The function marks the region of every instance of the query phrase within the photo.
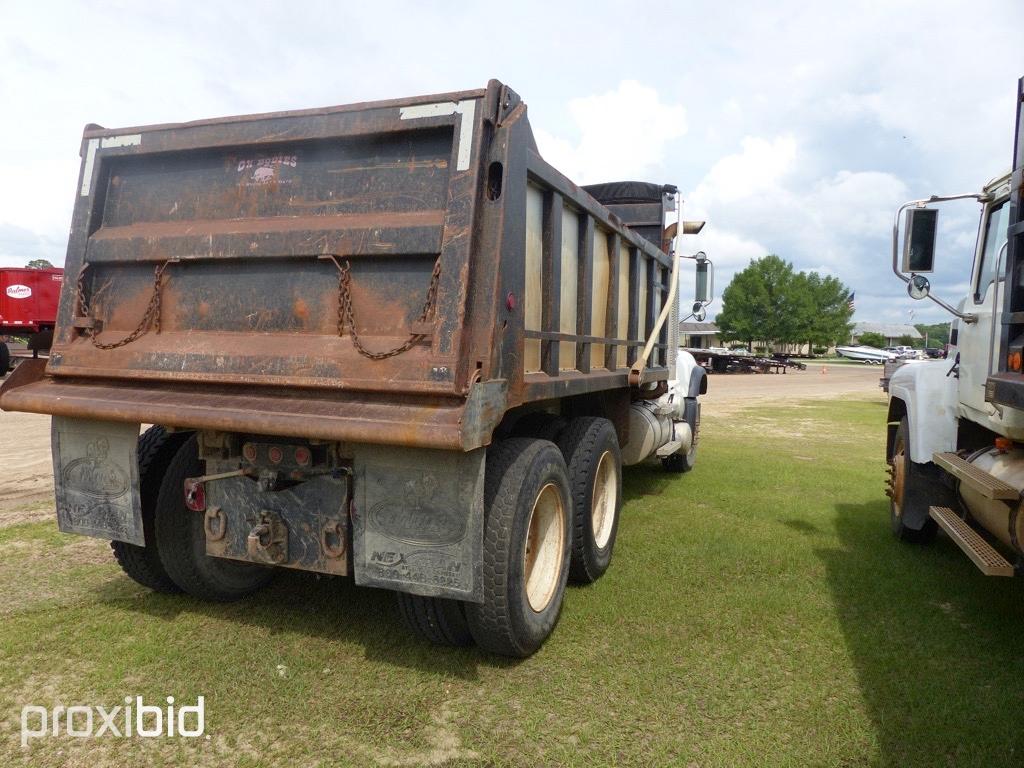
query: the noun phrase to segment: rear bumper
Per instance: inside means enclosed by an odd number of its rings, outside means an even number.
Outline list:
[[[475,385],[468,398],[303,390],[152,383],[129,383],[92,379],[55,378],[44,375],[45,360],[25,361],[0,388],[0,409],[115,422],[160,424],[166,426],[339,441],[465,451],[485,445],[504,411],[504,382]]]

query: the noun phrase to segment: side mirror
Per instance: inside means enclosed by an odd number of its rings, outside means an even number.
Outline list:
[[[696,268],[695,301],[701,304],[706,304],[710,303],[713,297],[713,289],[714,275],[713,266],[704,253],[702,252],[697,254]]]
[[[934,259],[937,228],[938,210],[933,208],[910,208],[907,213],[904,241],[902,271],[913,274],[929,273],[934,271]]]
[[[907,287],[910,298],[917,300],[921,300],[928,297],[930,290],[930,283],[928,279],[922,275],[912,275]]]

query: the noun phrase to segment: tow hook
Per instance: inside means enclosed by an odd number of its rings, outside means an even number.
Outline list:
[[[271,510],[262,510],[259,520],[249,533],[247,537],[247,552],[250,558],[257,562],[264,562],[272,564],[281,564],[288,561],[288,531],[287,526],[282,518],[278,513]]]
[[[225,537],[227,530],[227,519],[220,507],[216,506],[210,506],[206,511],[204,517],[204,531],[209,542],[216,542],[221,540]]]
[[[346,533],[344,524],[340,520],[334,519],[329,519],[320,530],[320,542],[322,551],[327,558],[336,559],[343,557],[346,553],[347,548],[346,543]],[[332,537],[336,543],[331,542]]]

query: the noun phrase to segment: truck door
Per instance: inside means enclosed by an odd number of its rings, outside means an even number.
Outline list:
[[[961,404],[987,416],[991,409],[985,401],[985,384],[992,367],[999,341],[998,334],[993,334],[993,306],[996,269],[1001,273],[1005,265],[1005,255],[1001,250],[1006,241],[1009,206],[1006,198],[986,204],[983,210],[970,295],[965,301],[963,311],[977,315],[977,323],[960,323],[958,345],[960,354],[959,395]],[[1001,312],[1004,291],[1001,284],[995,313]]]

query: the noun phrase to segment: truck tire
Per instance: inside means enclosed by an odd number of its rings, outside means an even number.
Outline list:
[[[242,598],[266,585],[274,574],[272,568],[207,556],[206,551],[206,538],[202,513],[190,511],[185,505],[183,487],[185,478],[203,475],[203,464],[198,457],[196,437],[191,437],[178,450],[168,466],[160,487],[156,510],[155,538],[161,561],[167,573],[182,591],[200,599],[225,602]]]
[[[460,601],[396,592],[400,614],[407,626],[418,636],[435,645],[463,647],[473,644],[473,637],[469,630],[464,606]]]
[[[0,342],[0,377],[6,375],[10,370],[10,365],[11,357],[9,348],[5,342]]]
[[[620,451],[614,425],[607,419],[595,417],[579,417],[571,420],[561,434],[558,444],[566,462],[571,487],[572,517],[572,547],[569,576],[573,582],[581,584],[592,583],[605,573],[611,561],[622,502],[622,475]]]
[[[952,494],[945,487],[935,472],[929,472],[925,466],[912,462],[910,458],[910,435],[908,418],[904,416],[901,420],[895,434],[889,459],[890,483],[890,520],[893,533],[899,540],[912,543],[929,543],[934,537],[938,527],[928,513],[928,506],[950,506],[953,502]]]
[[[548,440],[511,438],[493,444],[487,451],[484,502],[483,603],[466,603],[466,614],[472,636],[482,649],[506,656],[525,657],[535,652],[549,636],[558,620],[568,575],[571,544],[571,493],[564,460],[558,448]]]
[[[692,438],[691,446],[686,453],[678,453],[662,458],[662,465],[665,470],[672,473],[684,473],[692,470],[695,465],[697,452],[700,424],[700,404],[696,398],[686,398],[685,420],[691,426]]]
[[[153,426],[139,437],[137,452],[141,507],[145,547],[119,541],[111,541],[111,547],[116,560],[124,572],[137,583],[156,592],[172,594],[181,591],[165,570],[161,562],[155,539],[154,525],[157,500],[161,483],[169,463],[181,446],[189,437],[189,433],[168,433],[163,426]]]

